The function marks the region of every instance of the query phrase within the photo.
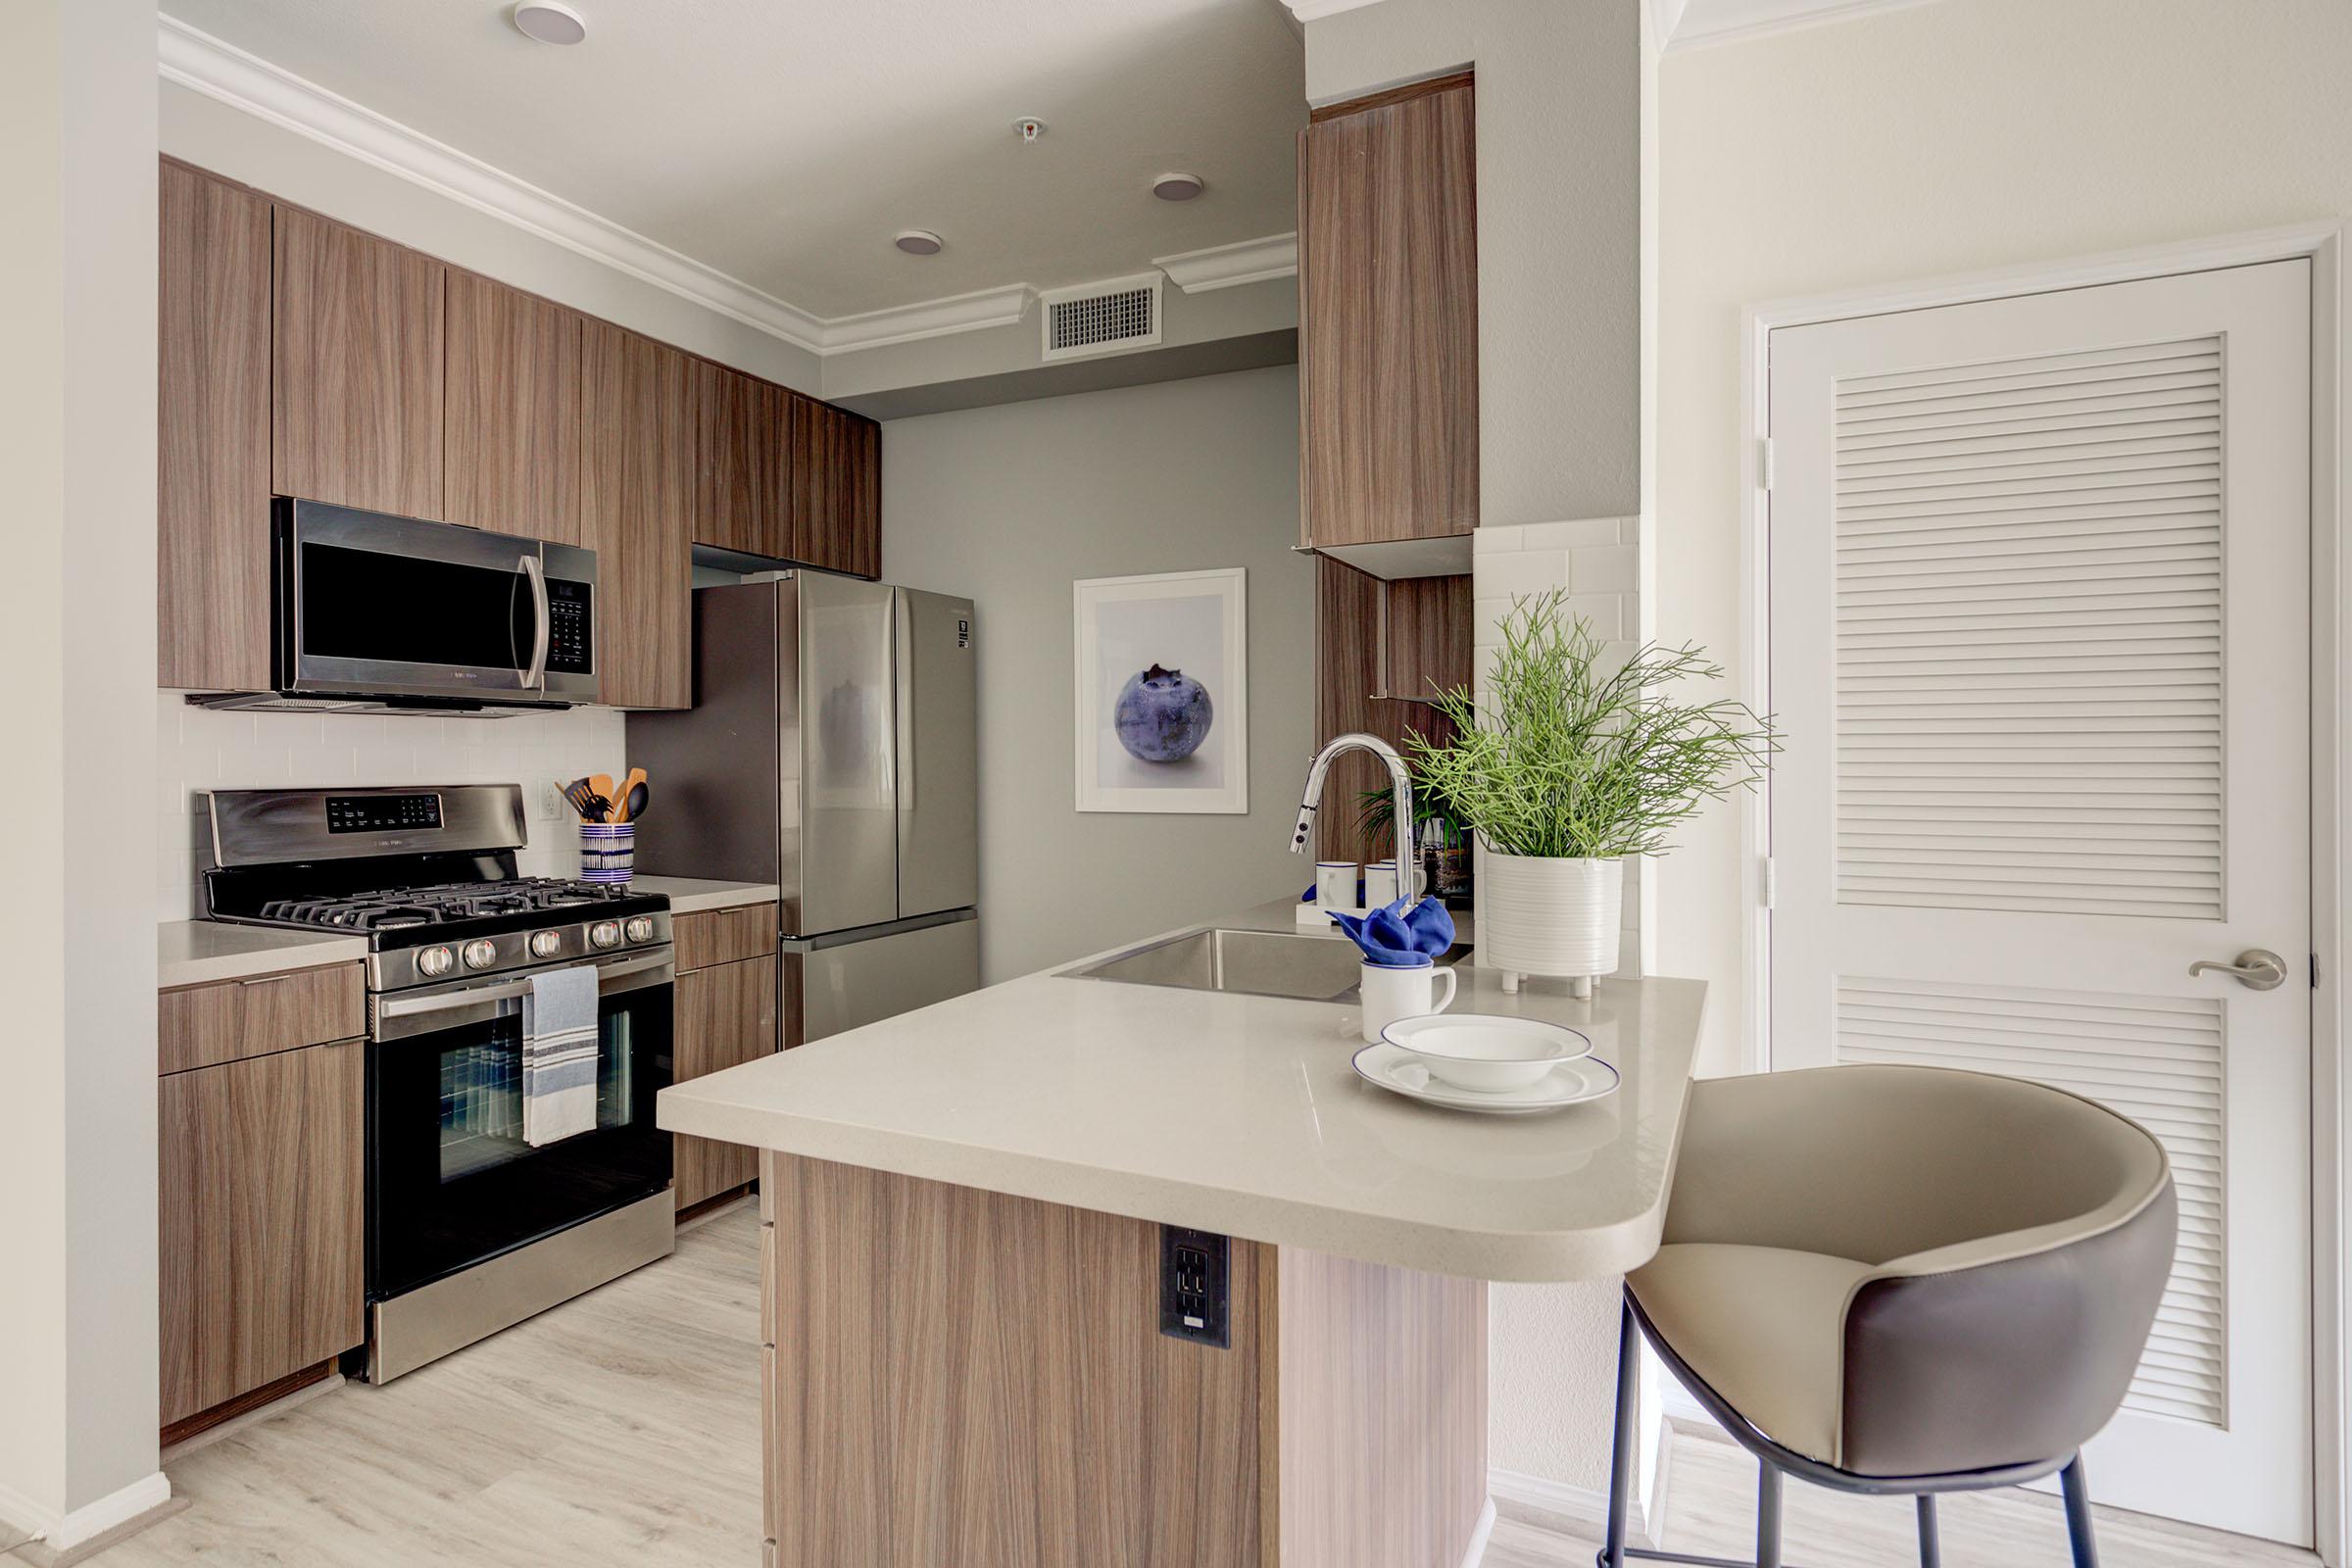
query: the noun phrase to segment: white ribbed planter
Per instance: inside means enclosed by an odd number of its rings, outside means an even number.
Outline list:
[[[1516,991],[1521,975],[1560,976],[1576,980],[1575,995],[1590,996],[1590,978],[1617,969],[1622,917],[1622,858],[1521,858],[1488,849],[1479,876],[1478,941],[1484,962],[1501,971],[1505,991]]]

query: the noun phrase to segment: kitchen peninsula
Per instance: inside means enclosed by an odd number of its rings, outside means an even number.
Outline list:
[[[1581,1029],[1624,1077],[1618,1094],[1547,1115],[1500,1118],[1440,1111],[1370,1087],[1351,1071],[1358,1018],[1350,998],[1315,1001],[1088,978],[1098,958],[1035,974],[664,1091],[661,1126],[762,1149],[762,1336],[767,1559],[781,1568],[1123,1564],[1143,1568],[1451,1568],[1486,1530],[1487,1282],[1611,1279],[1655,1251],[1683,1118],[1704,987],[1690,980],[1602,981],[1586,1003],[1551,985],[1504,995],[1498,974],[1463,967],[1456,1010],[1530,1015]],[[1222,926],[1289,933],[1292,909],[1273,904]]]

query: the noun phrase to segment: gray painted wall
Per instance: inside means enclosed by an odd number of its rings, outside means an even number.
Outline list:
[[[62,1548],[169,1495],[157,1463],[158,1330],[156,1006],[150,878],[158,836],[153,721],[156,454],[156,10],[135,0],[23,0],[0,8],[0,186],[10,193],[12,224],[0,257],[0,289],[12,306],[0,391],[0,466],[10,475],[7,574],[0,576],[0,658],[8,670],[12,810],[29,830],[13,836],[8,907],[0,915],[0,980],[10,1004],[0,1041],[0,1539],[12,1523]]]
[[[981,685],[981,866],[984,978],[990,983],[1303,888],[1311,871],[1286,848],[1312,738],[1312,563],[1297,553],[1297,376],[1287,367],[890,421],[884,429],[884,578],[975,600]],[[1250,812],[1222,816],[1080,813],[1074,809],[1073,579],[1235,566],[1248,568]]]

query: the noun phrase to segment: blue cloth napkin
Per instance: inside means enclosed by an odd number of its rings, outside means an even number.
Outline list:
[[[1436,956],[1454,943],[1455,927],[1445,906],[1436,897],[1427,897],[1408,908],[1403,898],[1361,918],[1333,911],[1331,917],[1358,947],[1368,962],[1384,966],[1414,967],[1432,965]]]

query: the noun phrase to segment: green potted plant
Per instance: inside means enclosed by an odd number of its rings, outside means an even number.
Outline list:
[[[1577,995],[1589,995],[1591,978],[1617,968],[1624,857],[1664,852],[1671,833],[1707,803],[1758,784],[1777,745],[1771,723],[1734,700],[1691,701],[1677,688],[1723,675],[1697,649],[1643,645],[1620,663],[1586,622],[1568,613],[1564,590],[1515,599],[1492,662],[1484,702],[1460,688],[1439,694],[1433,705],[1457,730],[1441,743],[1410,732],[1407,748],[1414,770],[1485,846],[1477,938],[1485,961],[1502,971],[1506,991],[1530,974],[1570,977]]]

